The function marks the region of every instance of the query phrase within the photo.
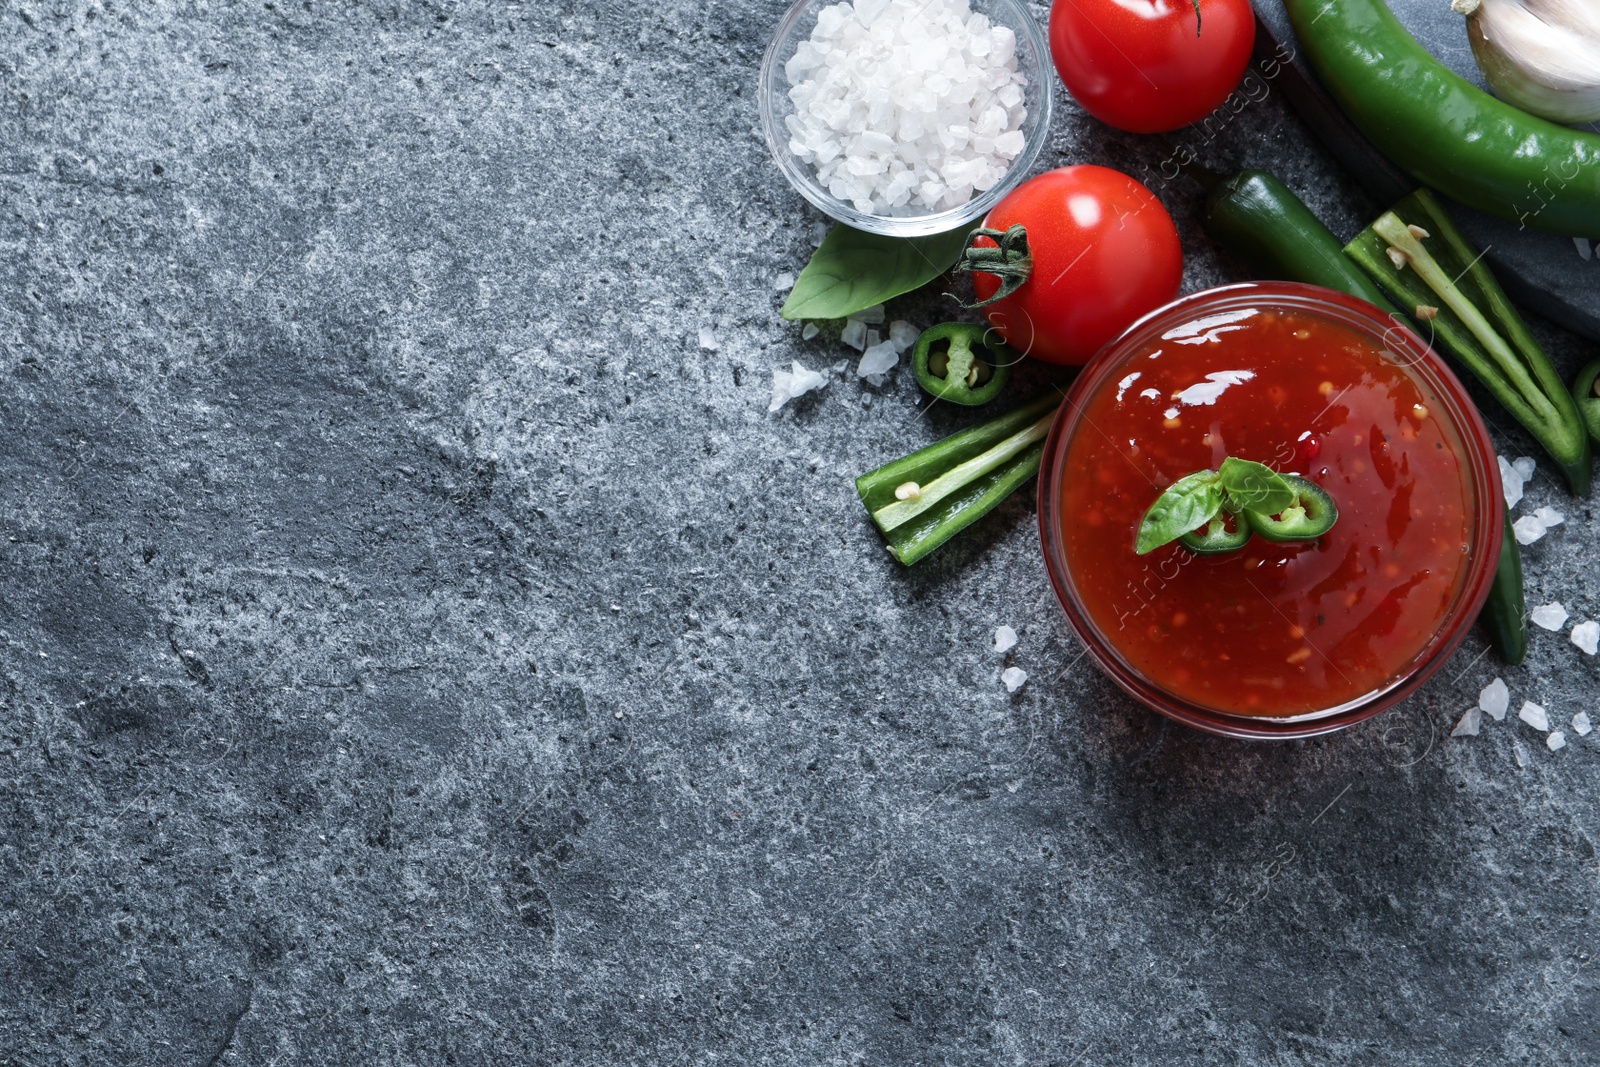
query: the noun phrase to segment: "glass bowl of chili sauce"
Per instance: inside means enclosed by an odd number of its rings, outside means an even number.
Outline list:
[[[1417,690],[1454,652],[1488,597],[1501,546],[1504,506],[1493,449],[1485,425],[1457,379],[1421,338],[1364,301],[1315,286],[1275,282],[1234,285],[1187,296],[1146,316],[1100,353],[1076,384],[1046,443],[1040,477],[1039,512],[1046,569],[1071,623],[1097,664],[1125,691],[1162,714],[1209,732],[1236,737],[1307,737],[1347,727],[1387,709]],[[1238,552],[1196,556],[1176,542],[1140,556],[1134,539],[1144,514],[1167,487],[1190,472],[1217,469],[1229,455],[1309,479],[1333,497],[1340,515],[1332,528],[1315,540],[1281,544],[1255,536]]]

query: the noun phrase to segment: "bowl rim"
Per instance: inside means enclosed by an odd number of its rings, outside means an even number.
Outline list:
[[[780,45],[791,38],[802,19],[815,10],[844,0],[795,0],[782,17],[767,46],[760,69],[757,95],[763,136],[775,162],[794,189],[831,219],[864,231],[891,237],[922,237],[948,232],[986,215],[999,201],[1033,172],[1051,135],[1055,88],[1047,35],[1022,0],[972,0],[976,4],[1008,10],[1007,26],[1026,37],[1038,61],[1037,76],[1029,75],[1043,90],[1028,85],[1029,122],[1035,125],[1021,152],[997,184],[958,207],[926,215],[892,216],[866,214],[835,198],[821,187],[810,168],[787,149],[788,139],[776,106],[778,80],[789,57],[779,58]]]
[[[1245,282],[1208,289],[1182,297],[1146,315],[1105,346],[1074,383],[1046,439],[1038,481],[1038,521],[1046,571],[1057,598],[1092,661],[1125,692],[1156,712],[1208,733],[1241,739],[1308,738],[1347,728],[1388,710],[1420,689],[1454,654],[1487,600],[1498,566],[1499,552],[1478,550],[1501,542],[1505,513],[1495,452],[1486,424],[1458,378],[1436,353],[1411,327],[1364,300],[1318,286],[1291,282]],[[1175,325],[1233,303],[1271,304],[1327,312],[1339,322],[1366,329],[1384,345],[1401,347],[1400,359],[1419,372],[1447,410],[1466,454],[1462,457],[1473,493],[1471,560],[1452,605],[1429,645],[1420,651],[1409,669],[1382,688],[1338,707],[1287,718],[1261,718],[1225,713],[1167,692],[1124,661],[1078,600],[1068,570],[1058,504],[1058,491],[1068,442],[1089,397],[1107,384],[1129,350],[1143,343],[1154,329]]]

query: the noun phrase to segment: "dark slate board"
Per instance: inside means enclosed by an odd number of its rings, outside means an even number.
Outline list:
[[[1514,297],[1532,309],[1593,340],[1600,340],[1600,250],[1585,242],[1531,230],[1457,205],[1455,216],[1468,237],[1480,248],[1485,248],[1499,278]],[[1377,199],[1387,204],[1404,196],[1417,184],[1382,155],[1347,119],[1321,85],[1300,51],[1281,0],[1253,0],[1263,33],[1257,36],[1259,55],[1294,53],[1279,80],[1281,90],[1329,149]],[[1454,71],[1482,87],[1484,83],[1471,54],[1463,22],[1443,0],[1390,0],[1390,7],[1410,31]]]

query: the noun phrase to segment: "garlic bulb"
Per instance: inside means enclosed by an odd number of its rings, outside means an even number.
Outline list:
[[[1561,123],[1578,124],[1600,120],[1600,3],[1595,0],[1452,0],[1452,9],[1466,16],[1474,59],[1499,97],[1526,111]]]

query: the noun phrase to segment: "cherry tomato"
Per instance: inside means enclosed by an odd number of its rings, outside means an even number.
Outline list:
[[[1025,228],[1033,266],[1018,289],[986,307],[989,321],[1011,346],[1051,363],[1081,365],[1140,316],[1174,299],[1182,280],[1182,253],[1176,226],[1158,199],[1142,184],[1122,172],[1090,164],[1052,170],[1026,181],[992,209],[983,226],[1003,232],[1018,224]],[[993,274],[974,272],[973,281],[979,300],[988,300],[1001,290],[1002,280]],[[995,241],[980,236],[973,243],[981,247],[998,247]]]
[[[1238,85],[1251,57],[1256,25],[1249,0],[1199,0],[1198,19],[1194,0],[1055,0],[1050,15],[1049,36],[1056,69],[1072,96],[1095,117],[1119,129],[1142,133],[1166,132],[1200,120],[1220,106]]]

